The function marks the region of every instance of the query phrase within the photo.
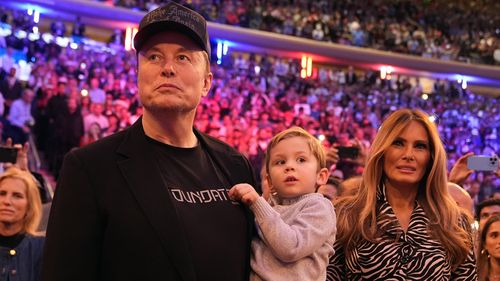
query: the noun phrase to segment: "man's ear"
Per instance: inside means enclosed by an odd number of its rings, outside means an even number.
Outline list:
[[[213,78],[213,74],[210,72],[204,76],[204,82],[202,90],[202,95],[203,97],[207,96],[208,93],[211,87]]]
[[[330,174],[329,170],[327,168],[323,168],[318,172],[317,176],[317,180],[316,182],[317,186],[323,185],[327,183],[328,178]]]

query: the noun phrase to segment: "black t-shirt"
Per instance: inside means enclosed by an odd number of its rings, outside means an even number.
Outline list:
[[[21,242],[25,237],[25,234],[23,233],[19,233],[12,236],[4,236],[0,235],[0,245],[1,247],[12,248],[16,248]]]
[[[221,171],[205,149],[200,145],[193,148],[180,148],[167,145],[148,138],[154,147],[163,176],[166,188],[169,192],[187,237],[191,255],[198,280],[236,281],[245,279],[245,270],[248,262],[247,258],[249,251],[246,237],[247,233],[247,224],[244,209],[240,204],[230,200],[227,193],[231,186],[229,180],[223,177]]]

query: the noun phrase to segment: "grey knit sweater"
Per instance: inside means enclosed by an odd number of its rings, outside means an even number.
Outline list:
[[[261,197],[249,207],[254,212],[260,238],[252,240],[252,255],[251,262],[252,272],[250,280],[280,281],[304,280],[311,281],[319,280],[324,281],[326,277],[326,268],[330,257],[334,252],[333,248],[336,232],[336,217],[333,204],[319,193],[305,195],[292,199],[282,199],[272,206]]]

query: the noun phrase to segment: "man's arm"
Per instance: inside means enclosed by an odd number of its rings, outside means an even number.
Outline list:
[[[49,221],[44,253],[42,273],[42,280],[49,281],[86,280],[84,281],[98,280],[100,273],[103,221],[98,208],[95,187],[91,181],[96,179],[90,179],[86,171],[86,167],[74,152],[67,155],[64,162],[60,178],[52,205]]]

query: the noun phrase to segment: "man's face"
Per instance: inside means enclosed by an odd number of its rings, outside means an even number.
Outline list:
[[[498,205],[491,205],[493,206],[488,206],[481,209],[479,216],[479,228],[482,229],[482,227],[491,216],[498,214],[500,214],[500,206]]]
[[[202,96],[206,96],[210,88],[212,80],[212,75],[208,70],[204,55],[204,51],[193,41],[189,38],[179,33],[169,31],[153,35],[144,45],[138,56],[138,86],[140,98],[146,112],[167,112],[192,113],[194,117],[196,108],[199,103]]]
[[[28,104],[32,102],[34,97],[34,92],[31,90],[25,90],[22,96],[22,98],[27,104],[28,102]]]

